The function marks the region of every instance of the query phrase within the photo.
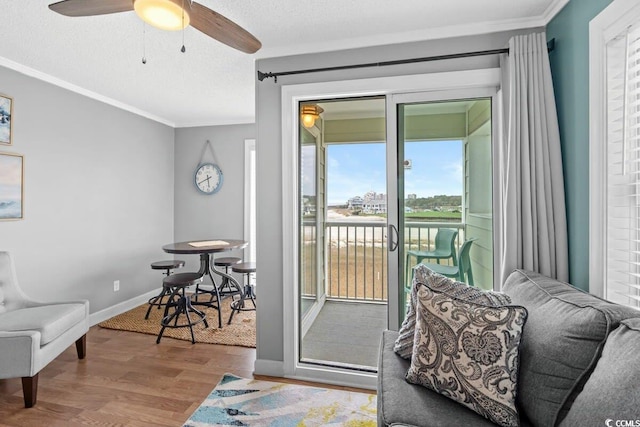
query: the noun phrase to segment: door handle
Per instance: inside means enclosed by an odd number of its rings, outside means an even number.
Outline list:
[[[391,252],[395,251],[397,249],[398,245],[398,231],[396,227],[392,224],[389,224],[388,227],[389,250]]]

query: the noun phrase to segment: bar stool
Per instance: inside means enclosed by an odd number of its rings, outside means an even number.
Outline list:
[[[165,306],[165,311],[161,323],[162,327],[155,343],[159,343],[166,327],[172,328],[189,327],[192,340],[192,344],[196,344],[193,329],[193,325],[203,322],[206,329],[208,325],[205,314],[192,306],[190,296],[186,294],[185,288],[202,282],[202,275],[198,273],[178,273],[164,278],[163,283],[163,287],[171,292],[168,301]],[[186,318],[185,322],[179,324],[179,319],[182,314]],[[196,314],[198,319],[192,320],[190,313]],[[175,311],[169,315],[170,308],[175,308]]]
[[[167,270],[163,273],[167,276],[171,275],[171,270],[183,267],[185,264],[185,262],[181,260],[169,260],[165,261],[159,261],[151,263],[151,268],[154,270]],[[145,316],[146,321],[149,317],[152,306],[157,306],[159,310],[162,306],[166,305],[166,302],[163,302],[163,298],[170,295],[171,291],[170,289],[166,289],[163,285],[161,292],[156,296],[148,300],[149,306]]]
[[[232,271],[237,273],[246,274],[246,283],[242,292],[240,299],[234,300],[231,304],[232,311],[228,323],[231,324],[235,312],[246,311],[252,311],[256,310],[256,304],[255,300],[256,296],[254,286],[250,286],[250,274],[256,272],[256,264],[253,262],[247,262],[238,264],[232,266]],[[249,298],[253,304],[253,308],[245,308],[245,302]]]

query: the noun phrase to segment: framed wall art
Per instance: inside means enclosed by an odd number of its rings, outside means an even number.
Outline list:
[[[12,145],[12,121],[13,99],[4,95],[0,94],[0,145]]]
[[[24,160],[22,155],[0,152],[0,220],[17,220],[23,218],[24,182]]]

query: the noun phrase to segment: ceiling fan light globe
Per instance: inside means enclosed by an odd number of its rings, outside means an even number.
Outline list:
[[[190,24],[190,19],[188,10],[183,10],[181,6],[183,0],[135,0],[134,5],[134,9],[137,15],[145,22],[157,28],[165,30],[181,30]],[[184,1],[185,5],[189,5],[189,1]]]

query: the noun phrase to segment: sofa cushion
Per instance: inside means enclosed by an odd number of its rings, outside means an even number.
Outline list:
[[[552,426],[563,419],[596,364],[607,336],[625,318],[640,317],[639,311],[603,300],[575,288],[568,284],[528,271],[516,270],[508,278],[503,287],[514,303],[526,307],[529,314],[521,345],[518,403],[534,426]]]
[[[416,328],[414,349],[410,367],[406,375],[407,381],[424,386],[456,401],[501,426],[512,427],[520,425],[515,404],[518,368],[518,348],[527,315],[525,308],[516,306],[491,307],[451,297],[424,284],[417,284]]]
[[[0,331],[29,331],[34,330],[41,332],[41,340],[40,345],[42,346],[54,340],[75,325],[81,322],[85,319],[86,307],[82,304],[70,303],[68,304],[56,304],[39,306],[7,311],[7,312],[0,314]]]
[[[616,425],[612,423],[606,423],[606,419],[619,420],[635,420],[640,418],[640,389],[638,385],[640,381],[640,319],[631,319],[621,322],[620,326],[611,333],[607,339],[601,356],[593,372],[576,398],[566,417],[560,425],[570,427],[591,425]]]
[[[416,318],[416,295],[417,289],[416,284],[425,284],[450,296],[467,301],[475,302],[486,305],[495,306],[499,306],[511,303],[509,298],[506,294],[492,291],[485,291],[451,279],[434,272],[425,266],[421,264],[414,268],[414,275],[409,303],[406,316],[400,328],[399,335],[394,347],[394,350],[397,354],[406,359],[411,359],[414,343],[414,338]]]
[[[418,385],[411,384],[405,381],[405,375],[410,365],[409,361],[398,356],[393,349],[395,341],[399,335],[396,331],[384,331],[382,337],[378,364],[377,413],[379,426],[404,425],[427,427],[440,427],[461,426],[487,427],[495,425],[483,417],[448,398]]]

